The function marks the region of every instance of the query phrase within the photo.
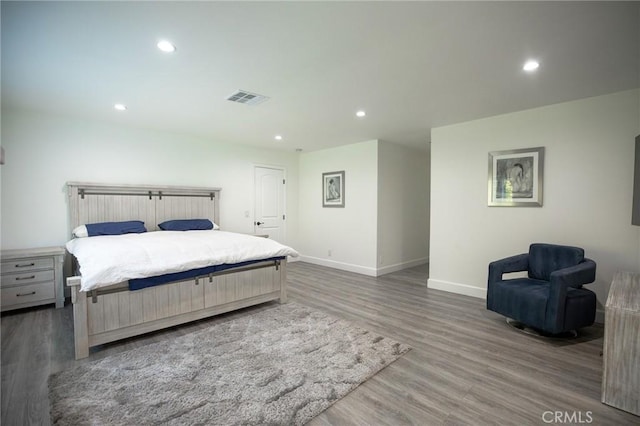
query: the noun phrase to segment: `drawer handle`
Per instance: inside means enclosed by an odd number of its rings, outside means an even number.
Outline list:
[[[15,264],[15,267],[18,268],[31,267],[35,266],[35,263],[31,262],[33,263],[23,264]]]
[[[15,279],[16,281],[23,280],[27,280],[34,279],[35,277],[35,275],[30,275],[32,276],[24,277],[16,277]]]
[[[36,291],[33,291],[29,293],[19,293],[16,295],[17,297],[26,296],[35,295],[36,293]]]

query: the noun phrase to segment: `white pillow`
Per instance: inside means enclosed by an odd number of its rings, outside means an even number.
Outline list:
[[[83,225],[76,227],[72,232],[73,237],[77,238],[88,237],[88,231],[86,225]]]

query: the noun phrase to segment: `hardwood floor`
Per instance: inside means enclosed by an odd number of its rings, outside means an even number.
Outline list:
[[[483,300],[426,288],[428,269],[426,265],[374,278],[295,261],[288,266],[289,300],[322,310],[412,346],[412,350],[312,420],[311,425],[533,425],[556,424],[640,425],[640,418],[600,403],[603,328],[599,325],[583,329],[575,340],[546,340],[525,335],[510,328],[502,317],[486,310]],[[64,309],[40,308],[5,314],[1,317],[1,397],[2,425],[49,425],[47,377],[52,372],[153,342],[170,338],[272,306],[267,304],[238,312],[103,346],[86,360],[73,360],[72,308],[68,304]]]

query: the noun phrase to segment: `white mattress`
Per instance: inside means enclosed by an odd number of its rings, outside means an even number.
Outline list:
[[[297,257],[298,253],[293,249],[270,239],[216,230],[206,231],[160,231],[137,234],[76,238],[66,243],[66,249],[77,258],[80,267],[81,281],[81,291],[88,291],[136,278],[143,278],[222,264],[231,264],[274,257],[287,256]]]

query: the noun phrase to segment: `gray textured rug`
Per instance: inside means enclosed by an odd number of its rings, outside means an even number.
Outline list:
[[[52,423],[60,425],[196,425],[266,425],[304,424],[408,351],[409,347],[316,310],[292,302],[242,317],[182,336],[128,351],[99,360],[83,364],[49,376],[49,391]]]

